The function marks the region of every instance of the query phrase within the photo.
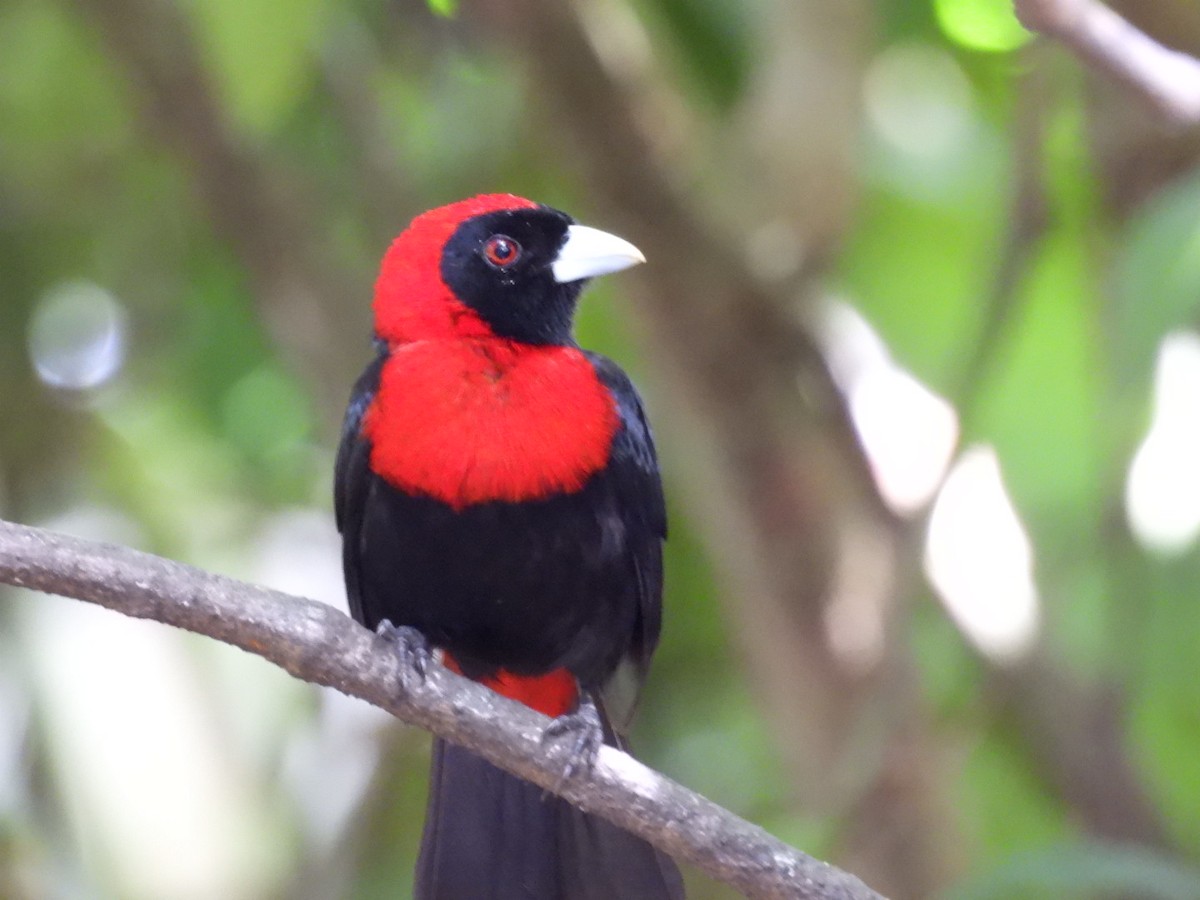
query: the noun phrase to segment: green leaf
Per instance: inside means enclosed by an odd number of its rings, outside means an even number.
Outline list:
[[[427,0],[427,4],[430,10],[437,15],[446,18],[451,18],[456,14],[458,5],[458,0]]]
[[[939,25],[950,40],[969,49],[988,52],[1008,52],[1018,48],[1029,41],[1033,36],[1016,20],[1010,0],[933,0]]]

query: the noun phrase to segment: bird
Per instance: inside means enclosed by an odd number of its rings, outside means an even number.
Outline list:
[[[572,323],[580,292],[589,280],[645,261],[630,242],[576,222],[564,212],[511,194],[484,194],[433,209],[415,217],[386,250],[374,288],[374,356],[353,387],[335,462],[334,503],[350,611],[358,622],[393,638],[404,659],[419,674],[430,659],[553,718],[551,727],[580,738],[575,748],[586,766],[601,741],[621,748],[660,633],[666,512],[656,450],[640,396],[626,373],[614,361],[577,345]],[[425,900],[677,900],[685,895],[676,863],[645,841],[497,767],[459,746],[435,738],[426,815],[416,868],[414,897]]]

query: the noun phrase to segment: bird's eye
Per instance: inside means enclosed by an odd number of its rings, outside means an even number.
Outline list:
[[[483,255],[487,262],[494,267],[500,269],[508,268],[520,258],[522,250],[519,243],[506,235],[497,234],[492,236],[485,241],[483,248]]]

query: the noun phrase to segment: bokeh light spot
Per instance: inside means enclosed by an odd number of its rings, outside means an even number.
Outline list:
[[[1147,547],[1167,554],[1182,552],[1200,536],[1200,467],[1195,463],[1200,457],[1200,361],[1200,335],[1190,332],[1176,332],[1165,337],[1159,348],[1155,377],[1153,417],[1146,436],[1132,459],[1126,485],[1126,509],[1131,528],[1137,539]]]
[[[957,445],[959,430],[958,416],[952,405],[894,362],[883,340],[851,305],[834,302],[825,307],[818,331],[835,379],[847,397],[853,422],[884,500],[897,512],[907,516],[922,509],[937,491]]]
[[[950,471],[934,505],[928,531],[925,558],[926,573],[950,615],[968,639],[983,654],[1000,663],[1019,661],[1033,645],[1040,625],[1040,607],[1032,572],[1033,558],[1031,542],[1004,485],[998,460],[992,447],[970,447]]]
[[[80,391],[94,389],[109,381],[120,369],[125,359],[126,339],[126,315],[122,306],[110,292],[91,282],[73,281],[58,285],[47,292],[34,309],[28,330],[28,348],[33,365],[40,379],[51,387]]]

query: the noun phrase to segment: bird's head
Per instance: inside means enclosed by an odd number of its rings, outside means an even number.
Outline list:
[[[384,258],[375,291],[375,329],[378,337],[393,345],[419,340],[497,337],[533,344],[563,344],[571,341],[571,322],[579,292],[588,278],[621,270],[645,260],[632,244],[605,232],[575,224],[569,215],[512,195],[492,194],[461,201],[423,213],[392,243]]]

